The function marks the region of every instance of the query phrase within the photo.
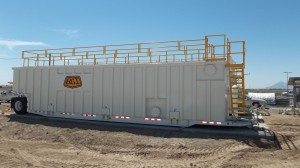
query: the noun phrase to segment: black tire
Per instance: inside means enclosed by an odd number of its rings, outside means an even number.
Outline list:
[[[256,107],[260,107],[260,104],[257,102],[253,102],[252,105]]]
[[[14,110],[16,114],[27,114],[27,99],[23,97],[17,97],[19,98],[14,98],[12,101],[12,107]]]

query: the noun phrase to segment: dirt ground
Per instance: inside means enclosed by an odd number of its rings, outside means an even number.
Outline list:
[[[44,119],[30,119],[14,117],[15,116],[9,109],[8,104],[2,104],[0,110],[0,167],[23,167],[104,167],[194,167],[229,167],[240,168],[261,167],[265,168],[286,167],[299,167],[300,163],[300,153],[298,149],[300,146],[300,117],[289,115],[284,115],[278,114],[278,108],[270,110],[272,115],[264,117],[265,122],[271,131],[275,132],[276,136],[275,140],[260,139],[248,137],[232,136],[228,137],[221,134],[216,135],[167,130],[136,127],[122,127],[97,124],[91,124],[55,121]]]

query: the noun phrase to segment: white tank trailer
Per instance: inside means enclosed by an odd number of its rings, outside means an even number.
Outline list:
[[[133,44],[111,45],[69,48],[23,51],[22,56],[25,66],[14,68],[13,90],[20,95],[12,99],[11,106],[17,114],[25,114],[30,113],[50,117],[54,117],[89,120],[119,122],[143,124],[175,126],[209,125],[228,126],[249,126],[253,123],[252,119],[245,119],[239,115],[245,114],[244,70],[245,60],[245,41],[229,41],[225,35],[209,35],[202,39],[159,42],[149,42]]]

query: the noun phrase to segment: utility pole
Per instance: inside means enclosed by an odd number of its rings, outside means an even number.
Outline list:
[[[293,72],[282,72],[287,74],[287,95],[288,93],[288,74]]]

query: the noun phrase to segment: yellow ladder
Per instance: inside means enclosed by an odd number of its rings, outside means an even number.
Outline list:
[[[244,70],[245,66],[245,42],[243,41],[227,41],[227,65],[229,78],[230,102],[231,114],[245,115],[246,111],[245,90]],[[242,51],[232,52],[231,49],[232,44],[238,44],[239,42],[242,46]],[[242,55],[241,62],[237,63],[233,61],[232,56],[235,55]]]

